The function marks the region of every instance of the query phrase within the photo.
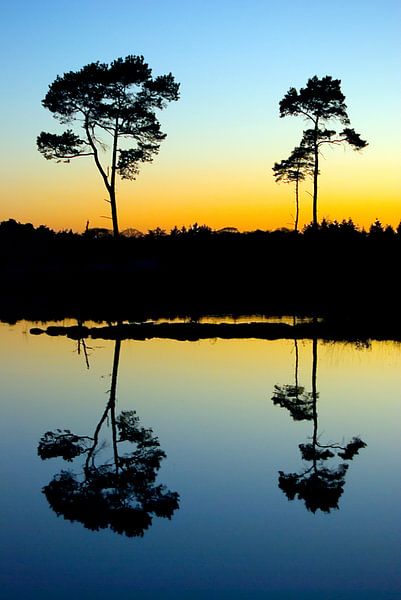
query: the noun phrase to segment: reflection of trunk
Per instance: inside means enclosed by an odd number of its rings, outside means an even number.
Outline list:
[[[115,409],[116,398],[117,378],[119,361],[121,344],[121,340],[116,340],[115,344],[113,364],[112,379],[111,384],[109,406],[110,406],[111,418],[112,431],[113,443],[114,459],[116,468],[116,472],[118,473],[118,463],[117,440],[116,420]]]
[[[79,356],[81,353],[81,346],[84,354],[85,362],[85,363],[88,370],[90,369],[89,357],[88,350],[86,344],[85,338],[79,338],[77,342],[78,346],[77,347],[77,352]],[[78,327],[82,327],[84,326],[84,322],[78,319],[77,321],[77,325]]]
[[[93,439],[93,444],[88,453],[85,464],[85,470],[89,469],[91,465],[94,466],[94,456],[96,448],[98,444],[100,431],[110,412],[110,417],[112,430],[113,448],[113,453],[116,471],[118,473],[119,462],[117,448],[117,439],[116,416],[115,412],[116,398],[117,380],[120,352],[121,344],[121,340],[116,340],[115,343],[111,384],[109,400],[107,404],[104,412],[96,428]]]
[[[98,442],[99,438],[99,434],[104,422],[108,416],[109,408],[109,403],[108,403],[104,412],[96,428],[93,439],[93,444],[88,453],[85,464],[85,472],[90,468],[90,466],[94,467],[94,455]],[[91,466],[90,464],[91,461]]]
[[[314,450],[314,456],[313,465],[315,472],[317,467],[316,462],[316,451],[318,440],[318,426],[317,403],[317,339],[318,338],[314,337],[312,343],[312,387],[313,415],[313,440],[312,442]]]
[[[296,399],[298,402],[299,396],[298,379],[299,361],[299,357],[298,342],[296,337],[294,337],[295,357],[295,391]],[[293,319],[293,323],[294,329],[296,326],[296,316],[294,316]]]

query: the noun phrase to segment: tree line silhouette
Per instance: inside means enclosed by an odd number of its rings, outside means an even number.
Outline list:
[[[216,230],[204,224],[195,223],[189,226],[174,227],[168,231],[159,227],[149,230],[145,233],[133,228],[129,228],[121,232],[122,240],[130,240],[131,245],[139,242],[137,240],[184,239],[205,239],[218,238],[222,240],[261,238],[285,238],[290,239],[313,236],[317,240],[330,237],[336,239],[339,243],[348,239],[360,239],[389,240],[401,237],[401,220],[397,227],[382,224],[378,218],[367,229],[361,228],[349,218],[341,221],[324,219],[315,226],[311,223],[303,227],[302,231],[297,231],[284,227],[273,230],[257,230],[241,232],[236,227],[226,227]],[[21,223],[12,218],[5,221],[0,222],[0,241],[4,246],[3,251],[8,244],[17,243],[40,244],[41,241],[58,240],[94,240],[109,239],[113,237],[113,231],[106,228],[91,228],[87,227],[83,233],[74,232],[70,229],[56,231],[44,225],[36,227],[30,223]]]
[[[260,231],[241,233],[232,230],[217,232],[205,226],[196,225],[167,232],[157,229],[142,235],[114,238],[106,233],[88,230],[80,235],[69,231],[55,232],[44,226],[35,227],[10,220],[0,224],[0,265],[2,281],[0,292],[0,318],[11,321],[19,318],[48,319],[71,317],[83,319],[108,320],[128,319],[137,320],[162,316],[197,316],[207,314],[314,314],[325,317],[337,318],[342,322],[365,319],[366,324],[377,318],[392,320],[399,312],[397,300],[395,275],[398,271],[401,242],[401,226],[394,229],[377,221],[366,231],[355,226],[351,220],[340,222],[323,221],[316,227],[311,225],[296,233],[292,230]]]

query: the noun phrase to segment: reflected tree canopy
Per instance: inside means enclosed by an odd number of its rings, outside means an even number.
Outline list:
[[[295,421],[305,420],[314,422],[311,441],[305,444],[300,444],[299,448],[302,460],[309,465],[298,473],[286,473],[279,471],[278,484],[289,500],[297,499],[304,501],[306,509],[314,513],[319,510],[326,513],[339,508],[339,500],[344,491],[345,477],[348,467],[347,461],[351,461],[366,444],[358,437],[353,437],[346,445],[333,444],[323,445],[320,441],[318,433],[317,393],[317,338],[312,341],[312,392],[308,393],[298,385],[298,353],[296,353],[296,366],[295,385],[275,386],[272,399],[273,403],[287,409]]]
[[[301,386],[288,384],[290,385],[275,385],[272,400],[274,404],[279,406],[288,410],[291,416],[295,421],[308,420],[312,420],[313,416],[313,401],[311,393],[305,392],[305,388]]]
[[[171,518],[174,512],[179,506],[179,494],[169,490],[163,485],[156,485],[156,479],[162,461],[166,456],[152,430],[142,427],[135,411],[122,411],[117,417],[115,411],[117,375],[121,341],[117,341],[115,346],[112,379],[109,400],[92,436],[77,435],[68,430],[58,429],[44,433],[38,444],[38,454],[43,460],[59,456],[66,461],[71,462],[80,457],[84,458],[81,473],[64,470],[54,476],[51,482],[42,489],[51,507],[56,513],[71,521],[81,522],[87,529],[96,530],[109,528],[117,533],[130,537],[143,535],[150,526],[154,516]],[[112,457],[106,458],[108,447],[100,438],[101,429],[108,422],[110,426],[111,437]]]
[[[295,421],[308,420],[312,420],[313,416],[313,400],[311,392],[305,392],[305,388],[299,385],[299,379],[298,375],[299,367],[299,352],[297,339],[294,339],[294,352],[295,356],[294,375],[294,384],[282,385],[283,386],[275,385],[272,400],[274,404],[279,406],[288,410],[291,416]],[[296,326],[296,316],[292,325]]]

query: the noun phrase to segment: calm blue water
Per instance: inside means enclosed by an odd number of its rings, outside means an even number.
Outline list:
[[[207,340],[193,343],[159,340],[122,342],[117,366],[115,361],[116,344],[110,341],[86,340],[88,368],[82,346],[64,337],[31,336],[29,323],[0,326],[1,419],[1,597],[8,598],[185,598],[342,598],[401,598],[401,436],[401,346],[391,343],[373,343],[369,348],[318,342],[313,355],[313,342],[284,340]],[[115,415],[134,410],[152,439],[166,455],[155,470],[142,462],[152,475],[129,495],[121,482],[101,489],[111,511],[104,510],[96,531],[97,509],[87,483],[106,471],[114,478],[113,415],[108,411],[93,456],[95,465],[88,480],[84,467],[96,428],[110,401],[113,367],[116,380]],[[58,429],[87,437],[82,454],[69,463],[59,457],[43,460],[38,454],[38,443],[46,432]],[[74,493],[57,499],[59,516],[43,491],[63,469],[71,471],[87,492],[85,520],[74,503]],[[107,519],[124,505],[147,513],[146,529],[128,538],[126,522],[120,517],[120,534]],[[304,420],[294,420],[291,410],[272,401],[276,386],[285,391],[293,411],[295,404],[289,386],[303,386]],[[163,518],[146,499],[162,483],[164,493],[180,495]],[[328,450],[333,455],[322,461],[305,460],[298,445],[312,445],[314,452]],[[354,437],[366,444],[350,461],[339,456]],[[279,472],[287,476],[297,474],[290,491],[279,486]],[[126,441],[116,444],[121,455],[135,451],[137,445]],[[338,474],[342,465],[349,465],[341,478]],[[317,394],[313,397],[313,367]],[[131,483],[135,466],[126,480]],[[160,507],[160,492],[155,504]]]

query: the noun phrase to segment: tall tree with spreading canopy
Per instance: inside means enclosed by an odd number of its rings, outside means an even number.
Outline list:
[[[296,210],[295,214],[294,227],[295,232],[298,232],[299,212],[299,183],[305,180],[307,176],[312,175],[314,163],[308,148],[304,146],[299,146],[294,148],[288,159],[284,159],[279,163],[275,163],[273,167],[273,172],[276,183],[282,182],[289,183],[295,183],[295,206]]]
[[[304,131],[301,146],[313,156],[313,223],[316,227],[318,221],[318,215],[317,211],[318,195],[319,157],[322,146],[327,145],[349,144],[355,150],[361,150],[368,145],[355,130],[349,127],[350,123],[345,102],[345,97],[341,90],[341,80],[326,76],[320,79],[316,75],[308,80],[306,87],[297,91],[293,86],[279,103],[280,117],[284,117],[288,115],[301,116],[311,123],[312,127]],[[328,128],[329,124],[336,121],[344,127],[340,132]]]
[[[77,157],[92,156],[109,196],[114,237],[119,237],[116,197],[116,178],[118,174],[123,179],[134,180],[139,172],[139,164],[153,161],[153,156],[159,152],[160,142],[167,137],[162,131],[155,111],[164,109],[169,102],[179,100],[179,86],[171,73],[153,78],[151,70],[142,56],[129,55],[125,58],[118,58],[110,64],[97,62],[88,64],[78,71],[71,71],[57,77],[51,85],[42,103],[61,124],[78,127],[78,134],[70,128],[60,134],[41,132],[37,139],[38,149],[46,159],[68,162]],[[109,152],[107,163],[105,157],[107,148]]]

